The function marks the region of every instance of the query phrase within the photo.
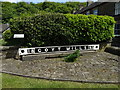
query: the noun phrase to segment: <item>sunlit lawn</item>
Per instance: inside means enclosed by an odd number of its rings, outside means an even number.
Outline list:
[[[65,81],[53,81],[40,79],[36,79],[23,77],[11,75],[6,74],[2,74],[2,88],[118,88],[118,85],[114,84],[101,84],[85,83],[71,82]]]

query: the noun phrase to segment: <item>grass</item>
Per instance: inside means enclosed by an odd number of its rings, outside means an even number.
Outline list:
[[[40,79],[36,79],[23,77],[17,76],[6,74],[2,74],[2,88],[118,88],[118,85],[114,84],[101,84],[85,83],[71,82],[65,81],[52,81]]]

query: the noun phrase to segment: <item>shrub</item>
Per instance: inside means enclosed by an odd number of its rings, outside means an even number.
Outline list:
[[[65,61],[68,62],[72,62],[76,61],[76,57],[77,59],[80,55],[80,51],[78,50],[77,49],[74,53],[70,54],[66,57],[65,56]]]
[[[4,31],[2,35],[3,35],[3,39],[7,41],[12,39],[13,35],[14,34],[10,31],[12,30],[7,30],[5,31]]]
[[[113,37],[114,33],[114,26],[115,22],[113,17],[107,16],[90,15],[83,15],[79,14],[75,15],[70,14],[66,14],[67,19],[68,17],[69,25],[69,29],[72,34],[71,39],[72,37],[73,42],[72,40],[72,43],[77,43],[77,44],[85,42],[90,43],[92,43],[104,41],[109,39]]]
[[[67,36],[65,34],[66,29],[65,27],[66,19],[63,14],[54,14],[50,13],[52,14],[46,13],[48,14],[42,14],[34,16],[28,17],[23,17],[12,19],[10,24],[10,28],[11,28],[13,33],[23,33],[25,34],[24,45],[31,46],[37,46],[54,45],[63,45],[68,44],[69,41],[67,41]]]
[[[6,42],[2,39],[0,39],[0,46],[2,46],[6,45]]]
[[[19,17],[12,19],[11,18],[10,24],[11,32],[14,33],[24,33],[25,35],[23,45],[30,46],[41,46],[60,45],[77,44],[90,43],[94,43],[98,42],[105,41],[112,38],[114,34],[114,27],[115,21],[113,17],[107,16],[88,15],[83,15],[79,14],[73,15],[75,14],[62,14],[56,13],[58,14],[52,13],[44,13],[42,14],[25,17]]]
[[[18,46],[22,45],[22,44],[24,40],[22,39],[13,38],[14,34],[10,31],[12,30],[7,30],[5,31],[4,31],[2,35],[3,37],[3,41],[4,41],[3,45],[9,45],[7,46],[12,45],[17,46],[20,45]]]

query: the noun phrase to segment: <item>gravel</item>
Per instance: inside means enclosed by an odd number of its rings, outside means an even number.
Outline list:
[[[74,80],[86,81],[95,82],[99,81],[102,82],[118,82],[119,78],[118,72],[120,71],[120,68],[118,68],[119,61],[119,57],[116,55],[111,54],[106,52],[90,52],[88,53],[84,53],[79,57],[77,61],[73,62],[64,62],[64,58],[52,58],[41,60],[34,60],[24,61],[12,59],[3,59],[2,62],[2,71],[15,73],[25,75],[37,77],[42,77],[52,79],[57,79]]]

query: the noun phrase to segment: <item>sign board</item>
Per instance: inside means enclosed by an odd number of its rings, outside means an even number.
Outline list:
[[[87,51],[94,50],[99,50],[99,44],[94,44],[96,45],[76,45],[62,46],[54,46],[40,47],[26,48],[19,48],[19,55],[26,55],[33,54],[46,53],[59,52],[73,51],[78,50],[76,49],[83,50],[89,50]]]
[[[12,38],[24,38],[24,34],[14,34],[14,37]]]

